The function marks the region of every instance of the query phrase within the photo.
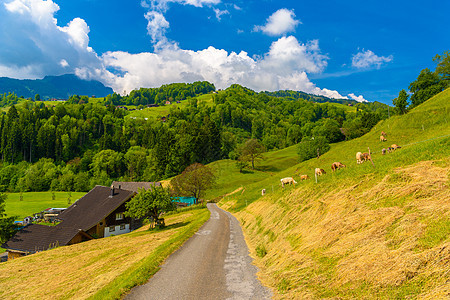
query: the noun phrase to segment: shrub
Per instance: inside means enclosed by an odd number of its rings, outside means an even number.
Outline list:
[[[298,148],[299,163],[300,162],[302,162],[312,158],[317,157],[317,153],[319,150],[319,155],[323,155],[325,153],[330,149],[330,145],[328,143],[326,138],[321,136],[316,136],[318,137],[308,138],[303,138],[301,143],[299,143]]]

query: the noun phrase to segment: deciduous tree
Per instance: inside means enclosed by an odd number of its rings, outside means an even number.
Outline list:
[[[251,162],[252,170],[253,168],[254,170],[255,162],[262,159],[263,157],[263,153],[265,152],[265,148],[258,140],[254,139],[249,139],[243,144],[239,150],[240,155],[239,156],[239,160],[243,161],[247,161]]]
[[[393,103],[398,110],[400,114],[405,114],[407,111],[408,99],[409,95],[407,93],[404,89],[402,89],[399,94],[398,98],[393,99]]]
[[[215,176],[213,172],[210,167],[203,165],[199,163],[194,163],[186,168],[182,173],[171,180],[171,186],[175,195],[188,196],[195,197],[197,200],[205,194],[203,193],[215,183]]]
[[[125,204],[126,209],[125,215],[130,217],[139,218],[148,218],[154,220],[158,220],[162,212],[166,212],[175,209],[175,206],[169,193],[165,188],[161,187],[154,187],[149,189],[140,189],[138,194],[135,197]]]

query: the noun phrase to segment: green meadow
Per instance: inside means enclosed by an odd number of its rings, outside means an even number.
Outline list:
[[[180,103],[176,103],[176,101],[171,102],[173,104],[156,107],[151,107],[140,110],[131,111],[126,117],[145,118],[151,118],[156,119],[161,117],[166,116],[170,113],[170,109],[183,109],[187,107],[189,102],[189,99],[185,100],[181,100]],[[195,97],[197,100],[197,105],[205,105],[209,106],[213,105],[213,98],[212,94],[206,94],[199,96]]]
[[[14,216],[18,219],[22,219],[25,217],[51,207],[64,208],[70,206],[69,199],[71,204],[86,194],[87,193],[73,192],[54,192],[55,197],[54,201],[52,192],[30,192],[22,193],[22,201],[19,193],[7,193],[7,199],[5,203],[5,213],[9,216]]]

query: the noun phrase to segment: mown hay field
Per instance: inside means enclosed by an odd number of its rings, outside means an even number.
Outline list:
[[[267,153],[267,160],[260,163],[259,179],[255,178],[255,173],[238,175],[240,191],[233,193],[237,189],[224,190],[225,184],[235,177],[231,168],[224,168],[228,177],[219,179],[218,194],[222,193],[220,205],[234,213],[240,221],[252,255],[261,271],[259,275],[263,283],[272,288],[275,299],[393,299],[400,298],[445,299],[450,298],[450,124],[450,88],[403,116],[396,116],[381,122],[366,135],[357,139],[332,145],[331,150],[320,157],[301,163],[295,162],[286,167],[287,156],[278,165],[276,160],[269,159],[274,153]],[[356,164],[355,152],[368,152],[368,147],[372,152],[373,163]],[[292,175],[299,183],[295,186],[281,187],[279,179]],[[403,147],[393,152],[382,156],[381,149],[395,143]],[[333,173],[330,167],[335,160],[348,166]],[[314,181],[314,171],[316,167],[325,169],[327,173]],[[379,142],[380,131],[386,131],[388,142]],[[298,177],[303,173],[312,178],[301,182]],[[262,188],[266,188],[266,196],[261,196]],[[273,172],[261,172],[270,168]],[[291,159],[296,157],[291,150]]]
[[[148,225],[128,234],[93,240],[74,245],[61,247],[20,258],[0,264],[0,299],[65,299],[69,298],[80,299],[115,299],[120,297],[134,286],[143,283],[158,270],[159,266],[168,255],[174,251],[200,227],[209,217],[209,212],[205,207],[171,215],[165,217],[167,228],[160,230],[148,230]]]

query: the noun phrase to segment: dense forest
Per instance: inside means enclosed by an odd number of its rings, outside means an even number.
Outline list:
[[[49,108],[38,101],[24,101],[10,108],[7,113],[2,115],[0,122],[0,153],[2,162],[0,172],[0,191],[38,191],[49,190],[86,191],[97,184],[108,185],[112,179],[154,181],[170,177],[180,173],[189,165],[195,162],[206,164],[219,159],[228,158],[236,159],[239,146],[249,139],[256,139],[268,150],[284,148],[319,136],[328,144],[360,136],[370,130],[380,119],[387,118],[387,106],[372,103],[356,105],[356,112],[350,112],[345,106],[326,103],[322,104],[290,97],[276,97],[256,92],[236,84],[225,90],[212,93],[214,105],[199,104],[194,96],[214,90],[214,86],[207,83],[177,84],[164,86],[159,89],[142,89],[120,99],[126,102],[142,99],[142,95],[163,95],[164,99],[180,99],[189,94],[188,105],[183,109],[172,107],[165,123],[159,119],[143,119],[126,117],[127,111],[114,105],[114,95],[108,96],[105,103],[83,103],[75,100],[88,98],[73,96],[72,100]]]

